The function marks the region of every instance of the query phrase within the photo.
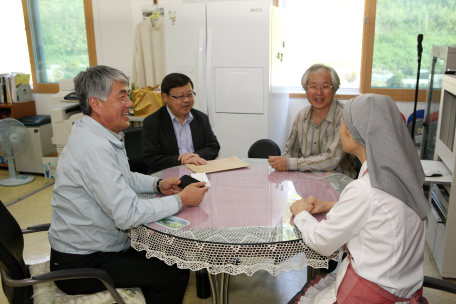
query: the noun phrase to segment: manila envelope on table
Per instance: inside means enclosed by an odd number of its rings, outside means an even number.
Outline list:
[[[197,166],[193,164],[186,164],[187,167],[196,173],[203,173],[201,172],[209,173],[228,170],[246,167],[250,165],[240,160],[235,156],[232,157],[221,159],[209,161],[208,160],[207,165],[201,165]]]

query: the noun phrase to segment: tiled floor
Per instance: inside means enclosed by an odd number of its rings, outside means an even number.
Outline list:
[[[280,304],[287,303],[304,284],[306,279],[306,273],[305,268],[300,271],[292,271],[288,273],[281,273],[275,277],[264,271],[259,271],[250,277],[245,275],[233,276],[230,281],[229,292],[229,302],[234,304],[263,303]],[[9,206],[8,209],[23,228],[32,225],[50,222],[52,209],[50,203],[53,187],[50,186]],[[43,232],[25,235],[25,251],[24,256],[26,263],[32,264],[47,260],[49,256],[50,247],[47,238],[47,234]],[[26,185],[15,187],[0,187],[0,200],[6,204],[49,184],[50,180],[46,180],[43,176],[36,175],[35,181]],[[456,295],[428,289],[424,293],[430,303],[447,304],[456,303]],[[212,299],[199,299],[196,295],[196,282],[193,272],[184,300],[184,304],[199,303],[212,303]],[[426,248],[424,264],[425,275],[440,278],[437,268],[433,259],[429,254],[428,248]],[[8,304],[4,294],[0,291],[0,304]],[[8,171],[0,168],[0,179],[8,175]]]

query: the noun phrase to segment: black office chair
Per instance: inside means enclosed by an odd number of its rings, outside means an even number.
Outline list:
[[[1,201],[0,202],[0,260],[1,278],[3,291],[10,304],[34,303],[32,298],[33,292],[32,285],[52,281],[85,278],[95,278],[101,280],[118,304],[125,304],[122,298],[114,287],[114,282],[106,270],[91,268],[75,269],[50,272],[34,276],[30,278],[29,266],[24,263],[23,257],[24,241],[23,234],[49,230],[50,224],[32,226],[22,230],[14,218]]]
[[[128,159],[129,159],[130,170],[133,172],[139,172],[137,173],[147,174],[148,166],[143,162],[142,158],[141,147],[142,127],[137,127],[135,128],[130,128],[123,131],[125,135],[125,147]]]
[[[279,146],[273,141],[269,139],[260,139],[251,145],[248,152],[248,158],[259,158],[268,159],[268,156],[279,156],[281,155],[281,151]]]

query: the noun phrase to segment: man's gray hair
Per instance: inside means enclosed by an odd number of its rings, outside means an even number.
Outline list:
[[[307,84],[310,74],[315,73],[327,71],[329,72],[331,76],[331,80],[334,92],[334,93],[339,89],[340,83],[340,79],[337,73],[333,68],[323,64],[317,63],[318,64],[313,64],[304,74],[301,80],[301,83],[305,91],[306,89],[307,91]]]
[[[90,67],[78,74],[74,79],[75,90],[83,115],[90,115],[92,111],[89,101],[90,97],[95,97],[105,102],[112,89],[113,81],[118,81],[127,86],[129,85],[129,81],[126,75],[122,72],[116,69],[106,66],[99,65]]]

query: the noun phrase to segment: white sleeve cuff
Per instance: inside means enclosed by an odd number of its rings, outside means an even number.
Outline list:
[[[293,221],[294,221],[294,223],[298,228],[298,229],[302,230],[304,226],[307,221],[312,219],[316,221],[316,220],[310,213],[306,211],[302,211],[296,216],[295,217]]]
[[[295,171],[298,170],[298,159],[296,158],[287,158],[287,169],[291,171]]]
[[[177,193],[176,195],[173,196],[176,198],[176,199],[178,203],[178,206],[180,212],[183,208],[183,204],[181,198]]]

